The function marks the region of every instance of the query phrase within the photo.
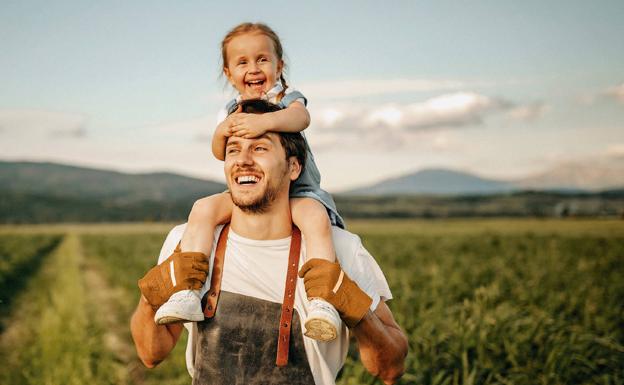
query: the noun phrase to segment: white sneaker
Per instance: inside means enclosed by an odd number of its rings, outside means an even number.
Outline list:
[[[199,291],[193,290],[183,290],[173,294],[166,303],[161,306],[157,311],[154,318],[155,322],[160,325],[179,322],[200,321],[204,320],[204,315],[201,306],[201,299],[199,295]]]
[[[310,302],[309,310],[307,319],[304,324],[306,329],[305,334],[307,337],[321,341],[329,341],[334,340],[337,336],[337,332],[341,322],[340,316],[334,306],[322,299],[318,298],[314,298]]]

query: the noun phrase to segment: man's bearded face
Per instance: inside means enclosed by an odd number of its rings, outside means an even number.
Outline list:
[[[225,171],[227,181],[232,197],[233,203],[243,211],[250,213],[264,213],[281,194],[287,194],[290,181],[288,163],[285,158],[285,153],[277,134],[270,133],[255,139],[247,139],[236,137],[230,137],[226,146]]]

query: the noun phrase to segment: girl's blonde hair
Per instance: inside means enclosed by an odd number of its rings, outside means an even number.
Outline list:
[[[226,34],[222,41],[221,45],[222,63],[222,68],[226,68],[227,64],[227,54],[226,49],[229,42],[234,38],[241,35],[249,33],[259,33],[265,35],[272,41],[276,55],[279,60],[283,62],[283,49],[278,35],[268,26],[262,23],[255,23],[245,22],[247,23],[242,23],[236,26]],[[284,63],[280,76],[280,80],[283,89],[277,97],[278,101],[283,97],[288,86],[284,77],[284,73],[286,65]]]

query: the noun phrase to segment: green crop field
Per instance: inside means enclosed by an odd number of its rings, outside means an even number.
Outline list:
[[[394,297],[388,304],[408,336],[410,350],[401,384],[624,384],[624,222],[615,220],[541,220],[525,219],[352,221],[348,229],[359,234],[386,274]],[[154,263],[170,224],[3,226],[0,230],[0,384],[191,384],[184,365],[185,336],[168,359],[155,369],[146,369],[137,360],[127,324],[138,299],[137,279]],[[358,362],[354,346],[337,383],[342,384],[381,384],[370,377]]]

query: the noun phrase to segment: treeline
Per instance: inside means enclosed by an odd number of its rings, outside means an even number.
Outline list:
[[[528,192],[494,195],[452,196],[373,196],[369,197],[336,195],[335,199],[339,211],[345,218],[441,218],[464,217],[582,217],[594,216],[622,217],[624,213],[624,189],[598,193],[578,193],[572,194],[544,192]],[[80,222],[133,222],[185,221],[194,201],[192,198],[181,200],[144,200],[132,202],[124,202],[117,199],[103,199],[50,196],[41,194],[6,192],[0,192],[0,223],[10,224],[31,223]]]
[[[9,224],[44,223],[73,222],[146,222],[185,221],[195,200],[175,201],[152,201],[146,200],[137,202],[123,203],[111,200],[83,199],[50,196],[34,194],[0,192],[0,223]]]
[[[593,216],[622,217],[624,213],[624,190],[614,190],[596,193],[535,192],[531,191],[505,194],[489,195],[444,196],[403,196],[399,195],[387,196],[373,196],[365,197],[343,196],[339,195],[334,197],[339,210],[345,217],[356,218],[442,218],[465,217],[586,217]]]

